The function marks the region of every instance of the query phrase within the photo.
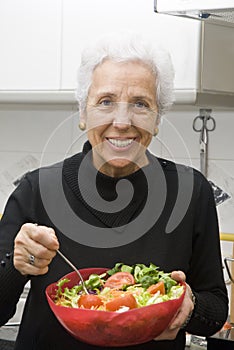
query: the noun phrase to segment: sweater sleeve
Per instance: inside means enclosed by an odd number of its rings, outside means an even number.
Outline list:
[[[208,181],[200,174],[201,180],[199,194],[197,198],[197,205],[195,222],[193,240],[193,252],[191,261],[187,281],[190,285],[196,298],[196,302],[192,317],[186,328],[189,333],[204,336],[209,336],[221,329],[228,316],[228,297],[223,275],[218,222],[215,203],[212,189]]]
[[[0,259],[1,263],[0,268],[0,326],[4,325],[14,314],[16,310],[16,306],[25,285],[29,277],[21,275],[14,267],[13,262],[13,257],[14,239],[20,228],[25,222],[33,222],[32,207],[31,203],[33,198],[31,185],[25,177],[9,198],[7,203],[1,220],[0,221]]]

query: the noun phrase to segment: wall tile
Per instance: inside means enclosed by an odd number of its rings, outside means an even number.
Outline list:
[[[185,108],[180,110],[175,106],[172,111],[171,111],[163,118],[161,127],[162,131],[162,141],[163,145],[162,152],[163,156],[167,157],[182,158],[195,158],[199,157],[199,133],[194,132],[192,127],[194,118],[198,115],[199,111],[197,108]]]
[[[64,159],[64,153],[47,153],[44,159],[42,153],[24,152],[11,151],[13,152],[0,152],[1,165],[0,168],[0,213],[2,213],[8,198],[15,188],[14,184],[21,176],[27,172],[35,169],[42,165],[44,166],[58,162]]]
[[[64,107],[60,106],[23,106],[5,107],[7,106],[0,108],[0,151],[42,152],[45,148],[49,152],[62,152],[67,150],[71,142],[71,138],[73,125],[70,120],[71,110],[69,106]]]
[[[209,158],[219,160],[229,160],[234,159],[234,139],[233,135],[234,125],[234,110],[215,110],[215,108],[212,112],[212,116],[213,116],[216,122],[216,129],[212,132],[209,133]]]
[[[85,133],[78,129],[79,118],[74,105],[2,105],[0,109],[0,175],[1,179],[0,196],[0,212],[12,187],[3,180],[2,174],[30,155],[35,157],[40,165],[50,164],[61,160],[81,150],[83,144],[87,139]],[[226,110],[213,110],[212,114],[216,121],[216,130],[209,134],[208,178],[229,194],[231,198],[217,207],[221,230],[225,232],[234,232],[234,152],[234,139],[232,135],[234,127],[234,111]],[[176,106],[169,112],[163,121],[158,136],[153,139],[149,149],[158,156],[170,159],[176,162],[200,169],[199,148],[199,134],[193,131],[192,124],[195,117],[200,113],[198,107]]]

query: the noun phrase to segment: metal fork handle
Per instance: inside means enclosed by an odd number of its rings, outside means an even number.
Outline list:
[[[67,257],[58,249],[57,252],[68,265],[77,273],[80,279],[81,284],[83,289],[86,294],[90,294],[89,293],[85,285],[85,283],[81,274],[79,271]]]

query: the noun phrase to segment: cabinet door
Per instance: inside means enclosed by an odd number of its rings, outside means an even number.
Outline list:
[[[209,91],[225,93],[229,94],[234,93],[234,26],[207,23],[203,23],[203,46],[202,69],[202,76],[201,87],[203,91]]]
[[[0,1],[0,46],[1,50],[0,61],[0,90],[40,90],[59,89],[60,79],[60,63],[61,19],[61,12],[62,0],[8,0],[6,1]]]
[[[145,33],[156,42],[161,43],[163,47],[167,48],[171,54],[175,68],[175,88],[183,91],[186,89],[196,90],[200,82],[198,81],[199,77],[200,43],[200,32],[201,24],[199,21],[158,14],[154,12],[153,1],[144,0],[65,0],[63,6],[63,15],[62,68],[62,89],[73,89],[76,85],[76,74],[80,59],[81,50],[85,44],[91,42],[101,35],[111,32],[120,31],[133,31],[141,33]]]

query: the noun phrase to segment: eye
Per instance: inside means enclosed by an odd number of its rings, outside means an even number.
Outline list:
[[[147,103],[142,101],[136,101],[134,104],[136,108],[143,109],[145,109],[149,107]]]
[[[103,99],[105,100],[101,100],[99,103],[99,105],[104,106],[112,106],[113,104],[113,102],[112,101],[108,99]]]

